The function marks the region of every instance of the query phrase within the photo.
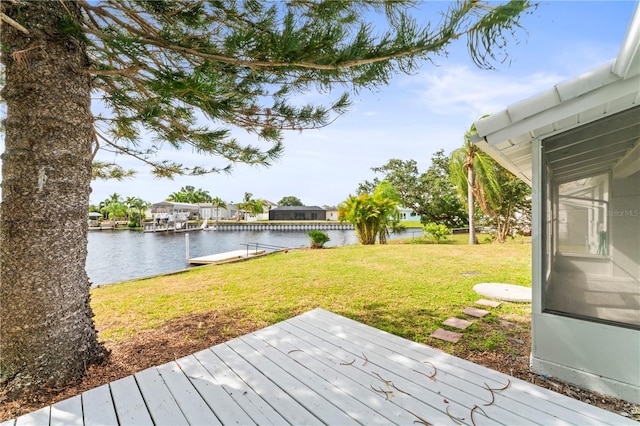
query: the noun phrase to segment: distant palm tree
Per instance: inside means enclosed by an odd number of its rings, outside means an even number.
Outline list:
[[[149,208],[152,204],[140,198],[136,197],[129,197],[127,204],[128,208],[137,209],[139,214],[139,221],[138,226],[142,226],[144,215],[144,211]]]
[[[245,192],[243,202],[237,204],[237,206],[244,214],[249,213],[256,215],[262,213],[264,210],[264,204],[262,200],[257,200],[252,198],[253,194]],[[240,215],[238,214],[237,220],[240,220]]]
[[[474,199],[485,214],[491,215],[490,201],[496,198],[500,191],[493,160],[476,145],[471,142],[470,136],[478,131],[473,124],[471,128],[464,136],[464,146],[455,150],[451,155],[449,167],[450,179],[456,187],[460,197],[465,200],[465,191],[468,206],[469,224],[469,245],[476,244],[475,229],[475,212]]]
[[[219,216],[219,209],[227,209],[227,205],[220,197],[216,197],[211,200],[212,208],[213,206],[216,210],[216,222],[218,222]]]
[[[187,203],[191,203],[194,204],[206,202],[210,200],[211,196],[208,191],[204,190],[200,188],[197,189],[190,185],[188,185],[181,188],[180,191],[172,193],[167,197],[167,201]]]

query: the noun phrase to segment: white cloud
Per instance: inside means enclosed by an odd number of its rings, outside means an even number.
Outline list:
[[[448,115],[452,114],[463,115],[469,120],[474,120],[486,113],[493,113],[504,109],[510,104],[534,95],[551,87],[565,78],[559,74],[538,72],[530,74],[517,76],[506,75],[497,71],[484,71],[461,65],[450,65],[445,68],[440,68],[422,74],[408,81],[410,85],[410,89],[415,95],[414,102],[423,106],[433,113],[441,115]]]

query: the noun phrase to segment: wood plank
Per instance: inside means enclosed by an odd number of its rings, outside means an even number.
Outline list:
[[[249,386],[213,352],[214,347],[209,349],[199,352],[194,355],[198,360],[234,400],[251,418],[254,423],[261,425],[267,424],[272,425],[278,425],[285,424],[286,420],[277,412],[259,395]]]
[[[472,370],[461,368],[451,368],[451,361],[462,360],[424,346],[432,353],[426,359],[437,367],[437,381],[434,385],[440,394],[447,396],[447,400],[455,400],[464,405],[469,409],[475,405],[480,405],[490,402],[490,392],[485,388],[485,384],[494,388],[502,387],[506,384],[510,377],[497,372],[465,362],[483,373],[487,373],[492,377],[480,376]],[[489,415],[498,418],[501,422],[504,417],[510,419],[509,423],[523,423],[522,417],[517,422],[512,415],[523,416],[529,422],[564,424],[570,423],[552,413],[548,413],[541,409],[537,400],[530,406],[523,402],[532,402],[531,398],[527,396],[526,401],[519,400],[523,395],[517,395],[513,398],[508,397],[514,393],[510,388],[510,392],[494,392],[495,402],[489,407],[482,407]],[[423,353],[411,350],[407,348],[415,343],[399,338],[400,344],[395,347],[378,346],[375,352],[380,355],[384,355],[390,360],[407,366],[414,370],[421,371],[419,365],[425,368],[425,357]],[[380,340],[378,330],[366,326],[360,330],[350,330],[348,324],[340,319],[334,324],[330,318],[323,318],[324,329],[331,330],[338,326],[346,333],[353,333],[359,337],[351,340],[365,346],[367,342],[358,340],[369,337],[374,344],[379,343],[389,346],[388,339]],[[585,423],[584,419],[577,419],[578,424]],[[551,410],[555,409],[556,405],[551,405]],[[425,370],[423,374],[432,374],[431,373]],[[478,397],[485,398],[479,402]],[[422,349],[423,345],[415,344]],[[373,337],[367,335],[370,331]]]
[[[134,374],[136,381],[155,425],[188,425],[187,421],[161,376],[155,367],[153,367]]]
[[[83,425],[83,421],[82,398],[80,394],[73,397],[59,402],[51,406],[50,423],[51,426],[79,426]]]
[[[247,414],[229,394],[225,391],[223,387],[193,355],[179,359],[178,361],[183,371],[201,396],[216,416],[223,424],[228,425],[234,424],[239,425],[244,425],[253,423],[252,419]]]
[[[50,420],[50,407],[48,406],[22,416],[21,416],[16,419],[16,426],[35,426],[48,425]]]
[[[286,366],[286,370],[316,393],[321,395],[352,418],[364,424],[390,424],[391,420],[382,416],[379,412],[361,401],[371,397],[371,392],[355,382],[346,380],[334,370],[330,370],[324,365],[314,359],[296,346],[284,342],[290,334],[278,329],[272,329],[269,334],[261,338],[254,333],[245,336],[241,339],[249,344],[263,356],[279,366]],[[360,400],[354,394],[360,393]]]
[[[496,393],[496,398],[507,398],[518,405],[521,410],[525,404],[535,411],[538,417],[545,412],[554,417],[578,424],[637,424],[629,419],[552,391],[512,377],[453,356],[444,353],[424,345],[416,343],[357,322],[322,310],[313,310],[299,318],[315,321],[328,322],[340,328],[341,332],[346,331],[360,337],[365,337],[381,344],[393,351],[401,350],[404,355],[411,355],[417,358],[427,355],[442,362],[442,369],[454,375],[458,372],[464,371],[486,379],[490,386],[495,387],[505,383],[510,379],[511,385],[508,392]]]
[[[124,426],[131,425],[152,425],[153,423],[144,400],[141,394],[134,376],[128,376],[110,383],[111,392],[115,408],[120,425]]]
[[[157,369],[187,420],[189,424],[202,425],[221,425],[220,422],[200,395],[197,390],[183,373],[177,362],[171,362],[160,366]]]
[[[106,384],[85,392],[81,395],[83,408],[84,422],[85,425],[118,425],[117,418],[110,392],[109,385]]]
[[[212,348],[213,352],[248,385],[281,416],[290,424],[305,424],[309,425],[318,424],[322,424],[316,417],[312,415],[299,404],[290,396],[268,378],[263,375],[240,355],[234,351],[225,343]]]
[[[279,387],[318,419],[329,424],[354,425],[359,424],[335,405],[328,401],[324,395],[310,388],[304,383],[299,378],[294,372],[299,365],[292,359],[287,357],[279,358],[280,364],[274,362],[249,344],[245,337],[228,342],[229,346],[249,362],[266,377],[271,379]],[[297,370],[300,374],[304,371]]]
[[[300,336],[308,343],[322,349],[334,365],[349,364],[341,373],[351,375],[357,381],[368,387],[393,392],[389,398],[381,393],[371,390],[374,395],[389,404],[398,405],[400,409],[405,410],[404,417],[399,423],[410,423],[416,420],[416,415],[433,424],[446,424],[452,422],[447,410],[456,414],[465,413],[467,418],[472,404],[468,406],[469,401],[475,401],[473,397],[449,386],[441,380],[432,381],[423,375],[406,368],[405,375],[410,377],[414,380],[408,380],[397,372],[403,366],[390,366],[386,369],[384,364],[394,364],[382,359],[372,350],[337,340],[332,340],[330,333],[316,335],[317,330],[311,329],[312,333],[296,326],[305,325],[288,323],[278,325]],[[498,424],[496,421],[477,413],[474,418],[477,425]],[[392,383],[401,390],[387,387],[387,383]],[[416,363],[415,367],[426,369],[424,365]],[[519,421],[511,424],[523,424],[523,419],[519,417]]]
[[[410,355],[418,359],[425,354],[442,361],[442,370],[454,375],[463,370],[465,375],[477,375],[484,379],[493,387],[499,386],[509,380],[511,381],[510,389],[514,389],[518,392],[510,392],[513,402],[518,403],[526,402],[538,415],[546,410],[553,416],[567,420],[573,419],[579,424],[601,424],[604,419],[597,417],[595,421],[584,416],[583,411],[589,411],[600,416],[608,417],[615,423],[620,421],[619,416],[554,392],[511,377],[498,372],[441,352],[427,346],[412,342],[360,323],[330,314],[330,316],[323,317],[322,321],[333,321],[339,318],[335,324],[363,338],[369,338],[373,341],[382,342],[388,350],[395,351],[400,350],[406,355]],[[572,406],[568,411],[566,406],[557,404],[557,398]],[[519,405],[516,410],[523,410],[523,406]],[[499,397],[508,395],[504,393]],[[578,416],[572,416],[575,412]]]
[[[526,406],[522,407],[525,411],[512,410],[499,404],[482,405],[491,401],[491,392],[484,388],[485,383],[466,373],[459,377],[444,373],[439,362],[427,359],[431,364],[424,364],[425,358],[419,359],[413,359],[406,357],[402,351],[390,351],[365,340],[361,340],[359,334],[357,338],[350,338],[348,345],[355,345],[356,349],[350,350],[364,350],[371,361],[380,368],[386,370],[385,377],[390,374],[397,374],[400,378],[394,379],[394,383],[403,383],[402,389],[414,389],[414,385],[427,386],[422,390],[421,398],[432,407],[445,411],[447,407],[442,405],[443,398],[451,403],[455,403],[459,406],[450,406],[449,412],[465,413],[468,418],[471,408],[477,405],[492,419],[509,424],[519,424],[536,422],[544,424],[550,422],[563,423],[555,417],[542,415],[531,409],[530,416],[526,416]],[[335,345],[343,345],[343,349],[350,349],[341,340],[333,340]],[[437,373],[435,382],[424,377],[433,373]],[[322,329],[333,329],[332,325],[324,322]],[[313,333],[324,330],[311,328],[307,330]],[[333,334],[327,333],[327,337],[329,341],[336,338],[332,338]],[[414,390],[411,394],[418,394],[419,390]],[[505,379],[500,386],[506,383]],[[493,384],[488,386],[499,387]],[[497,398],[498,392],[494,392]],[[436,371],[432,365],[437,367]]]

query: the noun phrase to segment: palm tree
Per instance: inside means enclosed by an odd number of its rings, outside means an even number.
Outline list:
[[[227,205],[220,197],[216,197],[211,200],[212,208],[213,206],[216,210],[216,222],[218,222],[219,214],[219,209],[227,209]]]
[[[373,195],[373,199],[376,205],[378,212],[378,239],[380,244],[386,244],[390,232],[399,232],[405,228],[400,225],[400,213],[398,209],[400,202],[400,196],[396,188],[387,181],[382,181],[375,189]]]
[[[126,199],[128,200],[127,205],[130,208],[137,209],[139,214],[139,226],[142,226],[142,223],[144,215],[144,210],[148,209],[152,204],[140,198],[136,197],[130,197]]]
[[[194,186],[188,185],[181,188],[180,191],[171,193],[167,198],[167,201],[187,203],[191,203],[194,204],[206,202],[210,200],[211,196],[208,191],[204,190],[201,188],[196,189]]]
[[[471,128],[464,136],[464,146],[455,150],[451,155],[449,167],[450,179],[456,187],[460,197],[465,200],[465,188],[468,208],[469,222],[469,244],[472,245],[476,243],[474,214],[475,210],[474,199],[485,214],[491,215],[490,203],[500,192],[493,160],[476,145],[471,142],[470,136],[477,132],[474,124]]]
[[[363,193],[357,196],[350,195],[348,199],[339,205],[339,216],[341,221],[345,221],[351,223],[354,227],[360,243],[364,245],[370,245],[375,244],[377,238],[381,244],[386,244],[387,237],[390,231],[399,221],[398,203],[397,199],[398,195],[394,188],[387,182],[383,181],[374,191],[373,196],[367,193]]]
[[[245,192],[243,202],[237,204],[238,208],[245,213],[250,213],[256,215],[262,213],[264,210],[264,204],[262,200],[252,199],[253,194]],[[238,218],[239,221],[239,215]]]
[[[106,199],[99,204],[100,210],[104,217],[110,220],[116,219],[116,217],[125,216],[127,212],[122,199],[121,195],[117,193],[113,193]]]

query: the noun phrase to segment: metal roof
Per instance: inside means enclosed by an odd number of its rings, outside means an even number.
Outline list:
[[[274,211],[276,210],[283,211],[312,211],[325,210],[321,207],[317,206],[279,206],[270,210]]]
[[[532,158],[531,145],[534,140],[548,138],[599,120],[599,132],[610,136],[595,143],[608,147],[637,146],[640,139],[640,45],[640,4],[638,4],[617,58],[578,77],[558,84],[548,90],[530,98],[509,106],[504,110],[479,120],[475,124],[477,131],[472,140],[514,174],[530,184],[532,180]],[[614,117],[621,118],[617,114],[631,109],[626,115],[626,134],[613,134],[619,130]],[[589,131],[580,132],[576,131],[573,136],[578,144],[592,138]]]

